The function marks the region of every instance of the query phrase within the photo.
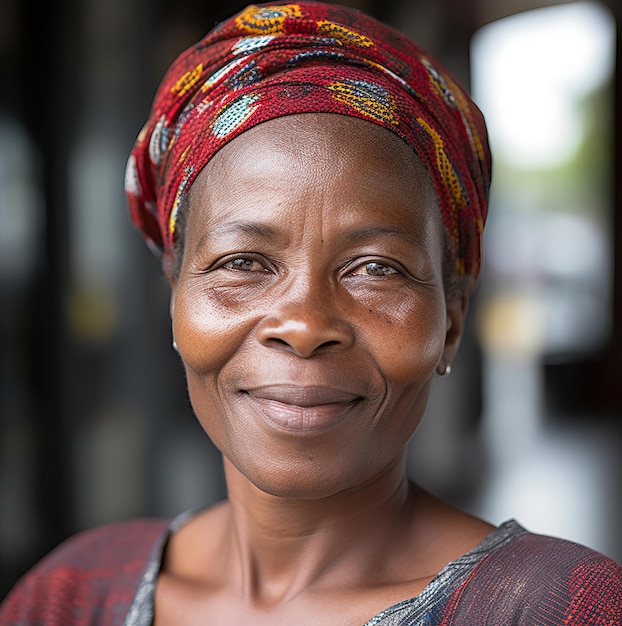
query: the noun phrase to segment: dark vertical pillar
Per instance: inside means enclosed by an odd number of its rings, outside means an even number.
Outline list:
[[[20,110],[22,121],[35,147],[41,168],[39,173],[45,209],[45,225],[39,266],[33,295],[38,335],[34,343],[34,385],[35,453],[38,507],[44,532],[39,548],[44,550],[66,537],[74,528],[74,500],[72,484],[72,450],[69,417],[66,405],[66,393],[71,383],[65,377],[68,345],[64,310],[68,281],[68,257],[70,230],[68,218],[68,162],[72,141],[72,123],[79,100],[80,86],[75,47],[75,8],[69,0],[58,0],[52,3],[41,0],[29,0],[22,3],[22,64],[18,92],[22,94]]]
[[[613,151],[611,168],[612,200],[611,215],[613,258],[612,337],[603,354],[595,361],[590,362],[576,376],[577,387],[584,390],[593,413],[603,414],[619,425],[619,418],[622,411],[622,83],[622,44],[621,40],[622,8],[618,0],[600,0],[607,6],[615,20],[616,26],[616,46],[613,85]]]

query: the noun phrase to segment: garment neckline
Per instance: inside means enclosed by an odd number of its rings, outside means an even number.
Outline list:
[[[382,621],[402,611],[425,611],[432,606],[441,589],[450,585],[457,586],[467,577],[475,566],[487,555],[504,545],[514,537],[527,531],[512,518],[491,531],[484,539],[471,550],[448,563],[424,588],[419,594],[391,605],[365,622],[360,626],[382,626]],[[188,510],[172,518],[165,532],[154,548],[144,575],[140,583],[123,626],[150,626],[153,620],[156,582],[161,568],[166,547],[172,535],[208,507],[201,507]]]
[[[461,556],[451,561],[445,566],[440,571],[424,588],[420,593],[410,598],[398,602],[386,608],[360,626],[372,626],[381,625],[383,620],[401,611],[414,609],[425,610],[436,598],[440,589],[450,585],[457,586],[470,574],[472,570],[483,558],[504,545],[513,538],[520,534],[528,532],[515,520],[510,519],[491,531],[483,540],[472,549]]]

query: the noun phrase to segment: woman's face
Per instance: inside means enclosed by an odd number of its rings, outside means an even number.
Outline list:
[[[191,191],[185,237],[185,252],[178,280],[174,281],[171,307],[174,335],[185,367],[191,402],[201,424],[223,454],[257,487],[275,495],[309,499],[326,496],[366,483],[403,459],[407,442],[421,420],[437,364],[453,359],[462,324],[463,303],[446,303],[443,287],[443,232],[433,186],[422,164],[402,141],[389,132],[369,122],[327,113],[284,117],[260,125],[235,138],[220,151],[199,175]]]

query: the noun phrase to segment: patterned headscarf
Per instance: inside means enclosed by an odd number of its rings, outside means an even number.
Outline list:
[[[138,137],[127,164],[126,188],[131,218],[151,246],[171,258],[179,204],[200,172],[220,148],[244,131],[270,119],[293,114],[313,112],[337,113],[367,120],[390,130],[410,145],[428,169],[435,185],[452,258],[459,274],[477,275],[480,267],[480,239],[486,215],[491,162],[483,117],[462,86],[406,36],[357,10],[323,3],[304,2],[251,6],[221,24],[176,59],[167,72],[157,92],[148,121]]]

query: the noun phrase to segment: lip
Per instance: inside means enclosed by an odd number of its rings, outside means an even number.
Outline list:
[[[268,385],[250,389],[245,389],[244,393],[260,414],[269,424],[291,432],[304,433],[320,432],[334,427],[341,423],[348,413],[362,398],[358,395],[342,390],[330,387],[320,386],[303,386],[284,384],[286,385]]]

